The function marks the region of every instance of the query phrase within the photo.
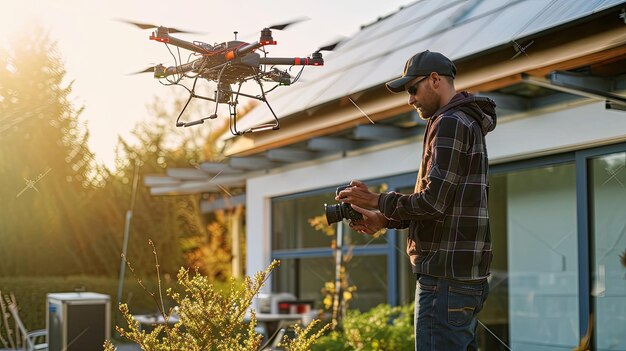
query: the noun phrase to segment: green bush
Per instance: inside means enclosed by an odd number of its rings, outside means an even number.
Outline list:
[[[352,309],[342,322],[341,330],[334,331],[319,339],[312,349],[314,351],[367,350],[412,350],[414,346],[413,315],[413,305],[394,307],[382,304],[364,313]]]
[[[160,310],[163,317],[167,322],[175,313],[179,319],[173,326],[167,323],[156,326],[150,333],[140,329],[137,321],[128,312],[128,306],[122,303],[119,307],[126,322],[126,327],[116,327],[117,331],[125,338],[140,346],[144,351],[170,351],[174,350],[197,351],[203,350],[254,351],[260,350],[263,336],[256,332],[256,312],[250,311],[249,322],[246,316],[253,299],[258,293],[272,271],[280,264],[274,260],[266,270],[255,274],[253,278],[245,277],[243,283],[239,283],[231,277],[230,288],[227,292],[217,292],[207,277],[196,271],[194,275],[182,267],[177,276],[180,293],[168,288],[167,295],[175,301],[176,309],[168,309],[161,303]],[[296,351],[310,351],[311,347],[325,331],[326,327],[320,329],[316,327],[320,321],[315,320],[304,329],[298,326],[294,328],[295,338],[285,337],[282,341],[285,350]],[[105,351],[116,351],[115,345],[110,341],[105,341]],[[159,294],[159,300],[163,295]]]

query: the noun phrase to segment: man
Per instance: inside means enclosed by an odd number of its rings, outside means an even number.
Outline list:
[[[415,304],[415,350],[477,350],[476,337],[477,313],[481,310],[489,290],[487,281],[492,254],[487,206],[488,188],[488,163],[485,135],[494,129],[496,124],[495,104],[491,99],[472,96],[466,92],[456,93],[453,80],[456,74],[456,67],[449,59],[440,53],[425,51],[412,56],[407,62],[402,77],[387,83],[387,88],[394,93],[408,91],[408,103],[418,111],[420,117],[428,121],[424,135],[422,160],[413,194],[407,195],[391,192],[378,194],[370,192],[364,183],[354,180],[351,187],[339,193],[336,200],[351,204],[365,218],[349,223],[353,229],[362,233],[372,234],[383,228],[408,228],[407,251],[414,272],[417,276]]]

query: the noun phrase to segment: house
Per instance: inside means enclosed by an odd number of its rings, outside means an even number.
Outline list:
[[[263,270],[273,258],[283,261],[267,288],[275,292],[291,292],[302,299],[321,300],[321,287],[334,279],[332,238],[313,228],[308,220],[324,214],[324,204],[334,204],[335,188],[357,178],[377,190],[412,192],[421,156],[424,123],[406,103],[406,95],[388,93],[383,83],[399,76],[407,58],[426,49],[443,53],[454,61],[458,69],[455,87],[496,100],[499,126],[487,138],[490,161],[490,211],[494,257],[490,296],[479,320],[513,350],[558,350],[574,348],[592,324],[595,350],[626,349],[626,300],[625,269],[619,262],[626,249],[626,0],[421,0],[364,27],[325,58],[325,68],[307,72],[306,81],[272,96],[271,105],[280,117],[280,130],[248,134],[242,137],[223,136],[230,160],[227,165],[204,164],[194,184],[179,178],[169,187],[152,187],[154,193],[215,190],[218,182],[206,182],[221,169],[224,184],[245,185],[245,195],[234,199],[245,204],[247,272]],[[383,237],[371,238],[350,231],[346,225],[344,240],[352,257],[346,266],[350,283],[358,287],[350,306],[366,310],[380,303],[403,304],[412,302],[415,282],[404,252],[404,232],[389,229]],[[273,120],[273,116],[263,107],[253,109],[241,123],[241,130]],[[493,336],[483,331],[482,349],[499,349]]]

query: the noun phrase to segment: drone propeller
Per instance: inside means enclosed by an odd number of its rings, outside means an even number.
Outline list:
[[[124,23],[130,24],[142,29],[152,29],[160,27],[160,26],[152,24],[135,22],[122,19],[118,20]],[[204,34],[204,33],[182,30],[172,27],[162,27],[167,29],[169,33],[195,34]]]
[[[146,73],[150,73],[155,71],[155,67],[153,66],[151,67],[149,67],[143,70],[130,73],[126,74],[129,75],[134,75]]]
[[[289,22],[279,24],[275,24],[267,27],[264,29],[275,30],[283,30],[292,25],[306,21],[310,19],[309,17],[302,17],[293,20]],[[240,36],[243,40],[249,40],[255,36],[258,36],[259,31],[255,31],[255,32],[248,33]]]
[[[332,51],[340,44],[341,44],[344,39],[345,38],[341,38],[332,43],[321,47],[316,50],[315,52],[328,51]]]
[[[269,27],[268,28],[272,30],[283,30],[292,25],[295,24],[309,20],[311,18],[305,17],[301,17],[290,22],[279,24],[273,25]]]
[[[126,74],[129,75],[136,75],[146,73],[154,73],[156,70],[158,66],[159,69],[163,69],[164,68],[162,64],[158,64],[158,65],[147,67],[147,68],[143,70],[130,73]]]

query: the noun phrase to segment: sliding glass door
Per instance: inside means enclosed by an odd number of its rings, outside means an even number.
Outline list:
[[[590,225],[592,242],[591,259],[591,290],[592,310],[595,314],[595,322],[594,335],[596,350],[626,350],[626,168],[626,151],[591,157],[588,162],[589,177]]]
[[[495,173],[491,178],[490,211],[494,257],[492,268],[491,292],[484,311],[479,317],[483,324],[514,350],[570,350],[579,342],[578,322],[578,278],[575,163],[571,160],[560,164],[544,165],[529,165],[522,168]],[[484,334],[484,349],[499,349],[499,342]]]

